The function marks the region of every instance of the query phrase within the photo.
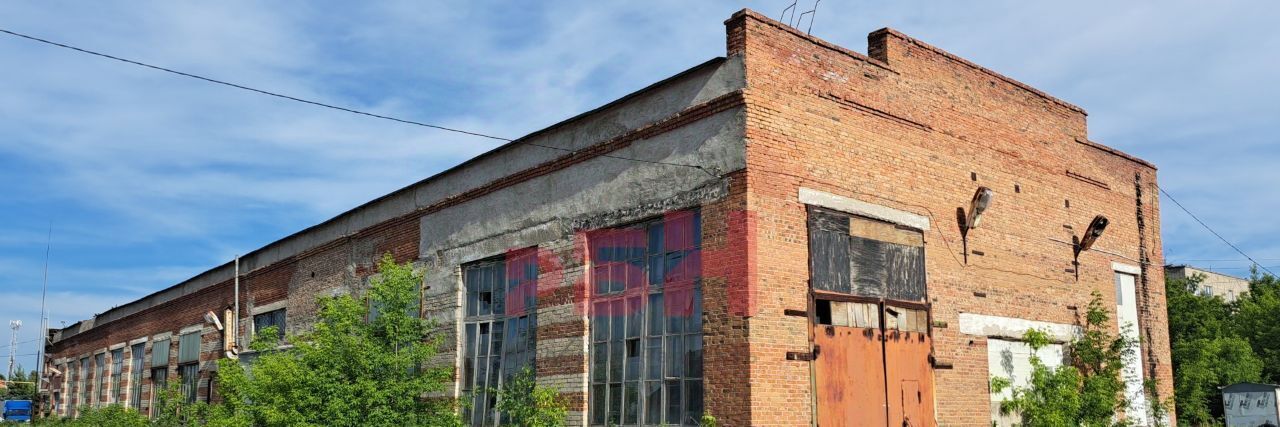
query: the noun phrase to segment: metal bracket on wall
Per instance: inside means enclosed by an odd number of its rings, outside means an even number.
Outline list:
[[[816,357],[814,353],[804,352],[786,352],[786,360],[803,361],[813,361]]]

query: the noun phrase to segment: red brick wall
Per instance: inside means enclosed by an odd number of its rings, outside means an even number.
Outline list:
[[[305,325],[315,320],[314,300],[325,291],[343,286],[361,285],[366,277],[374,273],[376,261],[385,253],[392,253],[399,263],[417,259],[419,221],[415,218],[406,217],[382,223],[257,270],[241,272],[241,312],[242,336],[247,335],[252,319],[252,307],[291,298],[299,302],[296,308],[291,304],[287,313],[291,331],[295,324]],[[233,281],[227,280],[92,329],[55,343],[48,349],[51,360],[64,357],[77,359],[83,355],[104,350],[110,346],[167,332],[172,333],[169,374],[171,383],[178,380],[176,367],[178,333],[184,327],[205,323],[202,316],[211,310],[221,316],[223,310],[233,305]],[[202,329],[201,384],[197,394],[201,400],[206,399],[209,364],[223,357],[220,343],[221,337],[209,323]],[[151,342],[144,360],[144,402],[150,399]],[[92,378],[94,371],[91,367],[89,373]]]
[[[733,414],[735,425],[802,425],[810,423],[809,363],[785,360],[786,351],[809,351],[807,318],[783,316],[783,309],[806,309],[808,255],[805,208],[796,195],[802,186],[929,217],[933,228],[925,233],[929,295],[933,305],[935,356],[954,368],[936,370],[938,418],[944,425],[990,425],[985,338],[960,334],[956,329],[961,311],[1061,323],[1076,323],[1092,292],[1099,291],[1107,307],[1115,307],[1113,261],[1136,265],[1146,256],[1148,289],[1139,289],[1145,345],[1165,398],[1172,395],[1158,232],[1158,210],[1152,190],[1156,172],[1150,165],[1088,143],[1083,110],[888,29],[870,35],[872,58],[815,39],[747,10],[727,21],[728,53],[744,57],[747,85],[747,206],[757,220],[758,314],[749,320],[751,414]],[[983,252],[964,263],[955,209],[966,206],[978,185],[992,188],[997,194],[979,229],[970,232],[969,249]],[[1095,214],[1105,214],[1112,223],[1093,250],[1082,255],[1078,282],[1072,273],[1072,247],[1052,240],[1070,241],[1073,233],[1081,233]],[[1140,254],[1135,176],[1140,186],[1146,253]]]

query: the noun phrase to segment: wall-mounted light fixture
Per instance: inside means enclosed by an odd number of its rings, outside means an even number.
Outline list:
[[[1084,237],[1073,236],[1073,264],[1076,278],[1078,281],[1080,265],[1078,259],[1081,253],[1090,249],[1096,241],[1102,234],[1110,222],[1104,215],[1097,215],[1091,222],[1084,233]]]
[[[967,248],[967,236],[970,230],[977,228],[983,214],[988,208],[994,195],[994,191],[984,186],[978,188],[972,198],[967,213],[965,208],[957,208],[957,222],[959,223],[962,240],[965,264],[967,261],[969,252]]]
[[[224,329],[222,324],[217,315],[214,312],[210,311],[204,315],[204,319],[207,323],[211,323],[215,326],[216,330],[221,331]]]

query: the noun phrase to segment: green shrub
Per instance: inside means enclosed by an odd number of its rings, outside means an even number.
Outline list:
[[[567,412],[567,406],[555,389],[537,385],[533,370],[526,368],[504,384],[502,388],[493,391],[497,396],[497,402],[496,409],[503,415],[510,425],[533,427],[556,427],[564,425]]]

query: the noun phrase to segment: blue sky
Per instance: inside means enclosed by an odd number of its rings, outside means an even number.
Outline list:
[[[164,287],[492,148],[497,142],[372,119],[252,94],[0,35],[0,321],[24,320],[19,342],[37,339],[39,288],[47,227],[54,224],[49,286],[51,326],[70,323]],[[671,0],[640,2],[416,2],[78,2],[0,2],[0,27],[172,68],[389,115],[515,138],[616,98],[724,52],[724,18],[746,6],[776,17],[789,1],[693,2]],[[1276,117],[1280,117],[1280,28],[1280,8],[1269,2],[1024,2],[874,2],[826,0],[813,25],[813,34],[864,53],[867,32],[890,26],[1088,109],[1091,138],[1157,163],[1161,185],[1221,233],[1268,266],[1280,266],[1279,181]],[[1165,251],[1169,260],[1225,260],[1200,263],[1245,275],[1241,258],[1166,200],[1161,203]],[[36,341],[20,344],[18,354],[36,353]],[[33,366],[35,356],[22,356],[22,365]],[[8,355],[6,334],[0,355]]]

